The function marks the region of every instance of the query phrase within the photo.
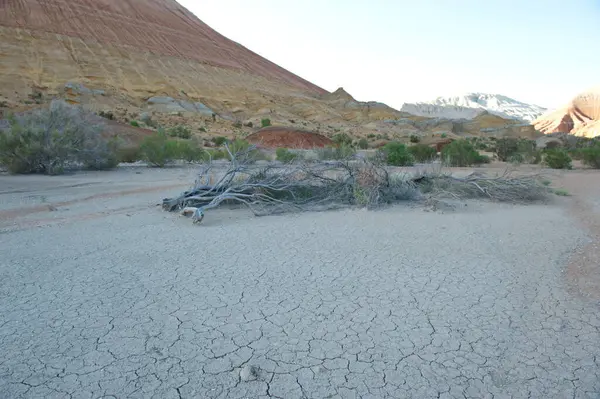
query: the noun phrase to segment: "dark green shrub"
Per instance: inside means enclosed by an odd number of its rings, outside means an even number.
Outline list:
[[[261,119],[261,127],[263,128],[271,126],[271,120],[268,118],[263,118],[265,119]]]
[[[152,135],[145,138],[140,147],[141,158],[146,161],[149,165],[157,167],[163,167],[175,160],[179,158],[180,154],[179,142],[168,138],[164,131],[161,128],[159,131]]]
[[[367,137],[368,139],[372,139],[376,138],[376,135],[372,133],[368,134]]]
[[[189,139],[192,137],[192,133],[190,129],[187,127],[183,125],[178,125],[176,126],[171,128],[167,130],[167,134],[171,137],[175,137],[183,139]]]
[[[384,146],[382,150],[384,157],[385,161],[388,165],[399,166],[410,166],[414,164],[414,159],[412,155],[404,144],[397,142],[390,142]]]
[[[481,155],[477,152],[471,143],[465,140],[457,140],[443,147],[441,154],[443,161],[450,166],[454,166],[461,167],[470,166],[482,161]]]
[[[505,162],[509,161],[510,157],[518,152],[519,146],[518,140],[511,138],[502,138],[496,141],[496,147],[496,152],[495,150],[496,155],[500,161]]]
[[[410,138],[410,142],[413,143],[419,143],[421,140],[419,136],[415,135],[411,135]]]
[[[427,163],[432,161],[436,156],[436,149],[432,147],[422,144],[418,144],[413,146],[408,147],[408,150],[414,158],[416,162],[423,163]]]
[[[212,138],[212,142],[216,145],[220,147],[221,146],[225,144],[226,141],[227,143],[227,138],[222,136],[220,136]]]
[[[491,163],[491,158],[488,156],[477,153],[474,159],[474,164],[476,165],[487,164]]]
[[[109,169],[115,167],[118,163],[118,143],[116,138],[107,139],[102,136],[103,124],[97,121],[96,116],[79,108],[72,107],[61,103],[53,103],[49,109],[37,110],[18,117],[12,115],[8,119],[8,127],[0,130],[0,164],[4,165],[11,173],[29,173],[58,174],[63,173],[65,168],[72,167],[94,169]]]
[[[205,133],[206,131],[207,133],[207,129],[204,127],[200,127],[199,129],[200,131]]]
[[[358,147],[361,149],[368,149],[369,145],[368,140],[364,138],[361,138],[358,142]]]
[[[253,128],[253,122],[250,121],[246,123],[245,126],[251,128]]]
[[[447,134],[446,133],[442,133],[444,134],[441,134],[441,138],[447,138]]]
[[[294,153],[285,148],[278,148],[276,151],[276,158],[277,160],[285,163],[290,162],[297,158],[297,154]]]
[[[572,160],[568,153],[563,149],[548,149],[544,151],[544,164],[553,169],[572,169]]]
[[[131,126],[136,127],[140,127],[139,122],[135,120],[132,120],[130,123]]]
[[[600,169],[600,144],[596,144],[595,146],[579,150],[581,151],[583,163],[595,169]]]

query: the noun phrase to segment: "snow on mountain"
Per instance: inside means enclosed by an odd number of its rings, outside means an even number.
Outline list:
[[[473,119],[478,115],[485,111],[505,118],[517,120],[530,123],[547,111],[545,108],[531,104],[527,104],[499,94],[469,93],[461,96],[445,97],[439,97],[432,101],[427,102],[409,103],[405,103],[401,109],[401,111],[420,116],[454,119]]]

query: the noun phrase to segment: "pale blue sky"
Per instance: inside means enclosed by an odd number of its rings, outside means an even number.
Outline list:
[[[499,93],[524,101],[551,108],[564,104],[575,94],[600,83],[600,0],[302,0],[178,0],[186,7],[218,32],[300,76],[330,91],[342,86],[357,99],[380,101],[398,108],[404,103],[467,92]]]

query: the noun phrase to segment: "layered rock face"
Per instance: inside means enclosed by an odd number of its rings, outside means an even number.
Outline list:
[[[30,78],[36,76],[40,84],[51,83],[62,78],[66,80],[85,79],[131,89],[151,88],[155,85],[166,88],[172,86],[193,92],[207,72],[206,65],[241,74],[251,74],[259,78],[266,78],[305,92],[321,93],[325,91],[276,65],[221,35],[206,25],[174,0],[8,0],[1,3],[0,24],[5,27],[1,33],[3,47],[20,46],[25,52],[17,66],[13,63],[12,75],[19,75],[17,68],[25,66]]]
[[[600,136],[600,86],[574,97],[569,104],[564,107],[548,113],[537,119],[534,123],[536,128],[546,134],[553,133],[569,133],[577,136],[588,137],[595,137]]]

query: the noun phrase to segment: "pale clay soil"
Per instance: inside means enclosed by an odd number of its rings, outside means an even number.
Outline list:
[[[188,219],[160,210],[161,199],[184,191],[194,179],[195,169],[181,168],[158,170],[129,166],[114,172],[86,173],[57,177],[0,175],[0,398],[571,398],[600,398],[600,171],[548,172],[555,185],[573,194],[542,205],[512,206],[471,201],[451,212],[425,212],[421,206],[400,205],[377,211],[349,210],[256,218],[245,209],[208,211],[203,224],[194,226]]]

